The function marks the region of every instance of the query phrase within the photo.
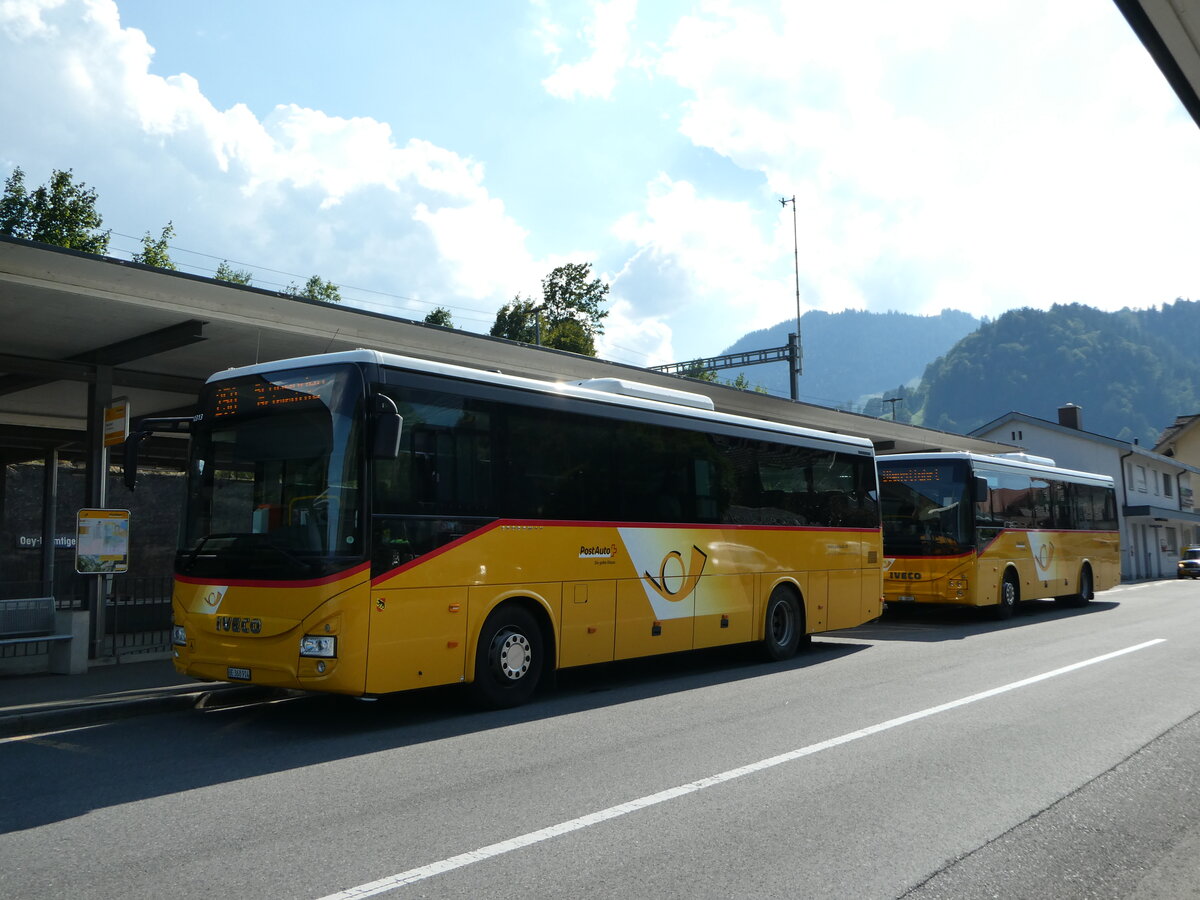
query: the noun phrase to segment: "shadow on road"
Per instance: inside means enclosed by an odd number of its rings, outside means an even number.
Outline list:
[[[1114,601],[1093,601],[1084,607],[1074,608],[1060,606],[1052,600],[1023,601],[1012,618],[998,621],[993,618],[989,608],[972,608],[932,606],[914,607],[909,606],[889,607],[880,619],[857,628],[835,633],[837,637],[875,641],[926,642],[933,643],[962,640],[981,634],[1010,629],[1032,627],[1059,620],[1104,613],[1120,605]]]
[[[372,702],[331,695],[291,695],[272,701],[222,707],[219,693],[195,710],[147,716],[0,744],[0,769],[9,781],[0,810],[0,835],[77,817],[98,809],[410,746],[536,722],[645,699],[801,670],[852,655],[871,646],[818,639],[809,648],[787,662],[763,662],[751,646],[720,648],[588,667],[559,673],[556,686],[518,709],[483,712],[474,707],[461,688],[435,688],[382,698]]]

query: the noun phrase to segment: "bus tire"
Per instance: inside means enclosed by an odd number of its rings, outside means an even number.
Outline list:
[[[1079,593],[1055,599],[1062,606],[1078,608],[1085,606],[1094,598],[1094,583],[1092,571],[1089,565],[1085,564],[1081,569],[1079,581]]]
[[[764,627],[763,649],[769,660],[778,661],[789,659],[794,656],[802,641],[805,629],[798,598],[792,590],[780,584],[772,592],[767,602]]]
[[[1010,570],[1005,574],[1000,587],[999,602],[992,610],[993,617],[998,620],[1006,620],[1014,616],[1020,602],[1020,592],[1018,580],[1014,571]]]
[[[545,664],[544,653],[545,642],[540,628],[532,615],[520,606],[508,603],[492,611],[481,630],[477,647],[472,692],[476,701],[485,708],[496,709],[515,707],[528,701],[536,689]]]

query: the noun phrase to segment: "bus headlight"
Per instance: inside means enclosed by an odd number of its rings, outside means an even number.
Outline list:
[[[306,635],[300,640],[300,657],[309,657],[332,658],[336,657],[336,636]]]
[[[171,631],[171,636],[172,644],[178,646],[186,646],[187,640],[185,626],[173,625]]]
[[[949,578],[947,582],[948,591],[953,592],[958,600],[965,596],[967,586],[967,578]]]

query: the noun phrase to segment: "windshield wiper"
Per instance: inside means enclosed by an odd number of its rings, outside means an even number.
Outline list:
[[[210,542],[229,541],[228,547],[216,547],[205,555],[215,560],[225,558],[252,555],[264,549],[269,549],[289,562],[301,567],[305,573],[309,573],[320,567],[317,563],[303,558],[284,546],[272,540],[269,535],[258,533],[214,533],[199,539],[193,547],[182,552],[186,557],[186,564],[179,566],[182,571],[189,571],[195,566],[205,547]]]

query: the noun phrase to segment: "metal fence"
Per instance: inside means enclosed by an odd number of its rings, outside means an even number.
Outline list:
[[[172,576],[140,576],[118,575],[113,577],[106,601],[104,620],[105,632],[103,644],[111,656],[118,657],[167,651],[170,647]]]

